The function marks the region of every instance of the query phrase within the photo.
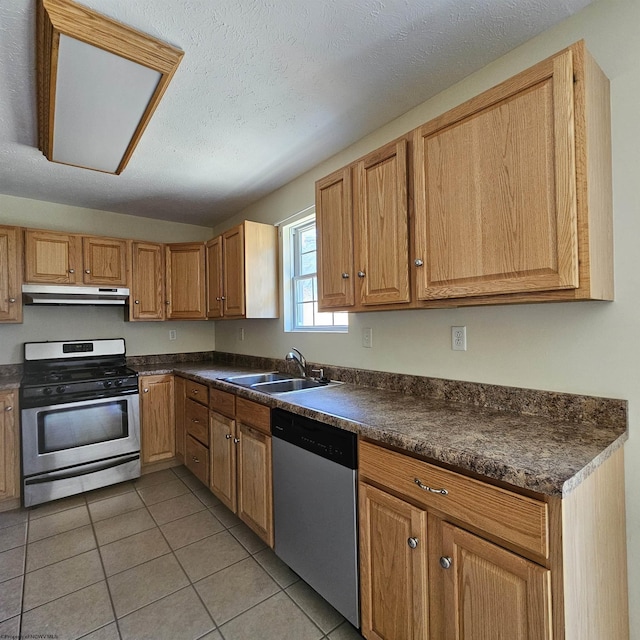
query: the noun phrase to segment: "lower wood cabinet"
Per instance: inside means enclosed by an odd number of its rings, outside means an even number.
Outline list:
[[[139,377],[139,384],[141,403],[141,459],[143,465],[172,459],[176,456],[175,404],[174,395],[174,375],[151,375]]]
[[[360,557],[362,633],[369,640],[628,640],[628,628],[623,449],[619,449],[565,498],[526,494],[489,484],[367,442],[361,442],[359,453]]]
[[[20,448],[18,416],[17,390],[0,391],[0,511],[4,510],[2,502],[8,505],[4,508],[13,508],[18,505],[13,503],[20,497]]]
[[[270,410],[266,406],[212,389],[210,399],[210,489],[216,496],[270,546],[273,547],[273,513],[271,455]]]

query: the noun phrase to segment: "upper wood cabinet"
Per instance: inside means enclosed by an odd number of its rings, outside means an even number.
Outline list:
[[[141,402],[141,457],[142,465],[174,458],[176,454],[174,379],[173,375],[140,376],[139,383]]]
[[[277,229],[270,225],[248,221],[247,220],[217,237],[207,242],[207,318],[277,318],[279,314],[278,302],[277,243]]]
[[[11,322],[18,323],[22,321],[22,302],[21,298],[22,268],[22,229],[15,227],[0,226],[0,322]]]
[[[408,216],[407,139],[401,138],[316,183],[316,211],[318,234],[318,280],[320,309],[349,308],[356,311],[367,306],[400,304],[410,302]]]
[[[164,245],[160,244],[140,242],[132,242],[132,271],[130,301],[130,320],[165,320],[165,298],[164,289],[165,269],[164,265],[165,255]]]
[[[166,278],[165,282],[166,292],[166,319],[206,319],[205,292],[205,243],[196,242],[194,243],[179,243],[166,245]]]
[[[26,229],[25,234],[25,281],[33,283],[106,285],[111,286],[127,286],[129,278],[129,261],[128,240],[95,236],[82,236],[43,230]]]

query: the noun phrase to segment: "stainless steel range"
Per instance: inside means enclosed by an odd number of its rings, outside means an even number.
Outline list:
[[[137,373],[126,367],[124,339],[24,343],[24,374],[21,386],[22,480],[24,506],[30,506],[105,486],[140,476],[139,394]]]

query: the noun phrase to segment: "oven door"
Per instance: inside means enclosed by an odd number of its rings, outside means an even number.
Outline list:
[[[23,409],[21,413],[23,473],[24,478],[35,475],[113,459],[124,455],[140,452],[139,420],[139,393],[132,394]]]

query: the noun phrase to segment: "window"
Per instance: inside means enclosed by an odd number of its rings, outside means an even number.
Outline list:
[[[348,326],[348,312],[318,312],[316,253],[316,227],[314,214],[284,228],[283,245],[286,265],[288,256],[290,264],[289,271],[285,270],[285,291],[289,292],[285,325],[285,330],[292,331],[346,331]]]

